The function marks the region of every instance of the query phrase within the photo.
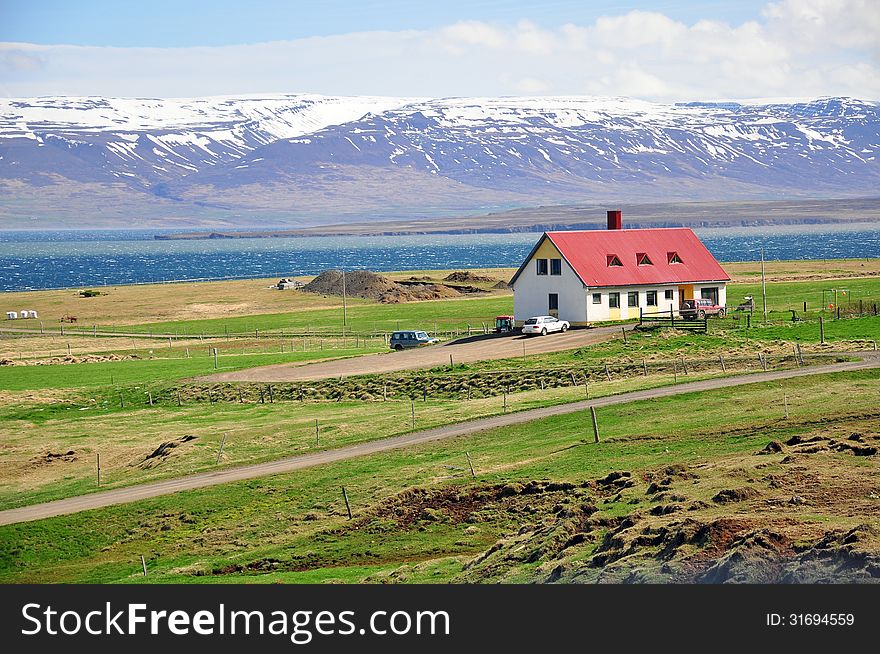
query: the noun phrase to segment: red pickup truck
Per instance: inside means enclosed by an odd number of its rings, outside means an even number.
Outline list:
[[[717,316],[722,319],[726,313],[725,307],[716,304],[710,299],[697,298],[695,299],[688,299],[682,301],[679,311],[680,316],[685,319],[698,319],[702,320],[708,316]]]

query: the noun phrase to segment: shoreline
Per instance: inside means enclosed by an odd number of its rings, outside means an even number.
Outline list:
[[[208,229],[154,235],[154,240],[208,240],[335,237],[343,236],[360,237],[439,235],[473,235],[542,233],[546,231],[593,230],[603,230],[606,226],[596,221],[584,223],[547,223],[523,226],[474,228],[423,228],[377,229],[368,225],[332,226],[325,228],[250,230],[244,229],[222,230]],[[702,229],[725,229],[800,226],[846,226],[862,223],[851,220],[827,220],[790,219],[782,220],[696,222],[645,222],[631,221],[624,227],[631,229],[681,228]],[[865,225],[877,222],[880,229],[880,220],[874,221],[866,220]]]
[[[116,288],[194,284],[259,281],[268,284],[267,288],[273,288],[276,281],[281,278],[289,278],[301,281],[311,280],[321,273],[300,275],[287,273],[261,274],[255,275],[212,277],[114,283],[7,290],[0,290],[0,295],[19,294],[66,291],[76,291],[86,288],[100,288],[105,289]],[[385,270],[371,269],[370,272],[388,276],[408,276],[418,273],[448,273],[456,271],[475,271],[501,274],[505,271],[515,272],[517,266],[503,267],[479,267],[459,266],[454,268],[436,269]],[[767,266],[777,266],[790,264],[825,263],[849,263],[875,261],[874,257],[843,257],[839,258],[794,259],[772,259],[765,262]],[[860,274],[829,276],[828,279],[846,280],[851,279],[870,279],[879,276],[880,272],[866,272]],[[760,261],[730,261],[718,260],[723,265],[738,268],[746,268],[760,265]]]

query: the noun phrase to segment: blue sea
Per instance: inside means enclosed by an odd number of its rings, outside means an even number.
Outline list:
[[[0,291],[12,291],[171,281],[312,275],[328,268],[367,269],[378,271],[518,266],[538,239],[539,233],[362,237],[350,236],[172,241],[155,239],[160,230],[100,230],[92,231],[0,231]],[[720,262],[758,260],[762,247],[768,260],[852,258],[880,258],[880,226],[874,224],[696,229],[699,236]]]

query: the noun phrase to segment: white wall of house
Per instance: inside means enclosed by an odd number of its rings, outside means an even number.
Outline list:
[[[638,318],[641,310],[646,313],[669,312],[670,308],[677,313],[682,298],[678,284],[661,284],[657,285],[647,285],[616,287],[593,287],[585,290],[587,322],[592,322]],[[723,307],[726,303],[726,291],[725,282],[693,284],[693,297],[701,297],[702,289],[717,288],[719,297],[719,302]],[[619,310],[611,309],[609,294],[619,293]],[[656,305],[648,305],[648,293],[652,291],[656,292]],[[629,306],[629,293],[637,293],[637,306]],[[600,300],[598,304],[593,301],[593,294],[600,294]],[[667,291],[672,296],[667,298]]]
[[[561,275],[549,275],[549,262],[547,275],[538,275],[535,259],[542,258],[562,258],[548,241],[544,245],[550,245],[553,250],[542,247],[533,259],[529,261],[514,284],[514,317],[516,322],[520,324],[529,317],[543,315],[557,315],[561,319],[579,325],[586,324],[586,315],[584,287],[579,277],[564,259],[561,260]],[[552,292],[558,295],[558,312],[550,311],[549,306],[549,296]]]

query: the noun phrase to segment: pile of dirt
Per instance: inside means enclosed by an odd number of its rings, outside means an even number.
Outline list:
[[[453,282],[465,282],[469,283],[482,282],[497,282],[496,278],[476,274],[470,271],[456,271],[444,277],[444,281]]]
[[[165,462],[172,452],[172,450],[183,444],[196,439],[198,437],[191,435],[186,435],[178,439],[161,443],[154,451],[147,455],[138,465],[142,468],[147,469],[155,467]]]
[[[40,466],[49,465],[56,462],[69,462],[76,461],[77,457],[74,450],[69,450],[64,453],[57,453],[49,451],[44,454],[35,457],[31,459],[30,464],[36,466]]]
[[[460,296],[463,292],[479,292],[481,289],[457,289],[447,285],[431,283],[423,278],[411,278],[411,281],[399,283],[371,271],[359,270],[345,273],[345,293],[349,296],[372,300],[384,303],[397,303],[413,301],[441,299]],[[326,270],[303,287],[304,291],[318,294],[343,296],[343,273],[339,270]]]
[[[345,293],[349,296],[367,299],[377,299],[382,295],[396,289],[398,285],[384,276],[366,270],[357,270],[344,273]],[[324,271],[303,287],[303,291],[327,295],[343,296],[343,271],[332,269]]]
[[[399,303],[413,301],[442,299],[460,296],[462,294],[457,290],[445,285],[425,283],[427,284],[417,283],[419,284],[397,284],[391,289],[378,295],[375,299],[382,303]]]
[[[494,289],[503,290],[505,290],[511,288],[510,284],[507,282],[503,281],[499,281],[491,287]]]
[[[724,504],[740,502],[756,498],[761,494],[752,487],[745,487],[736,489],[725,489],[718,492],[711,500],[718,504]]]

